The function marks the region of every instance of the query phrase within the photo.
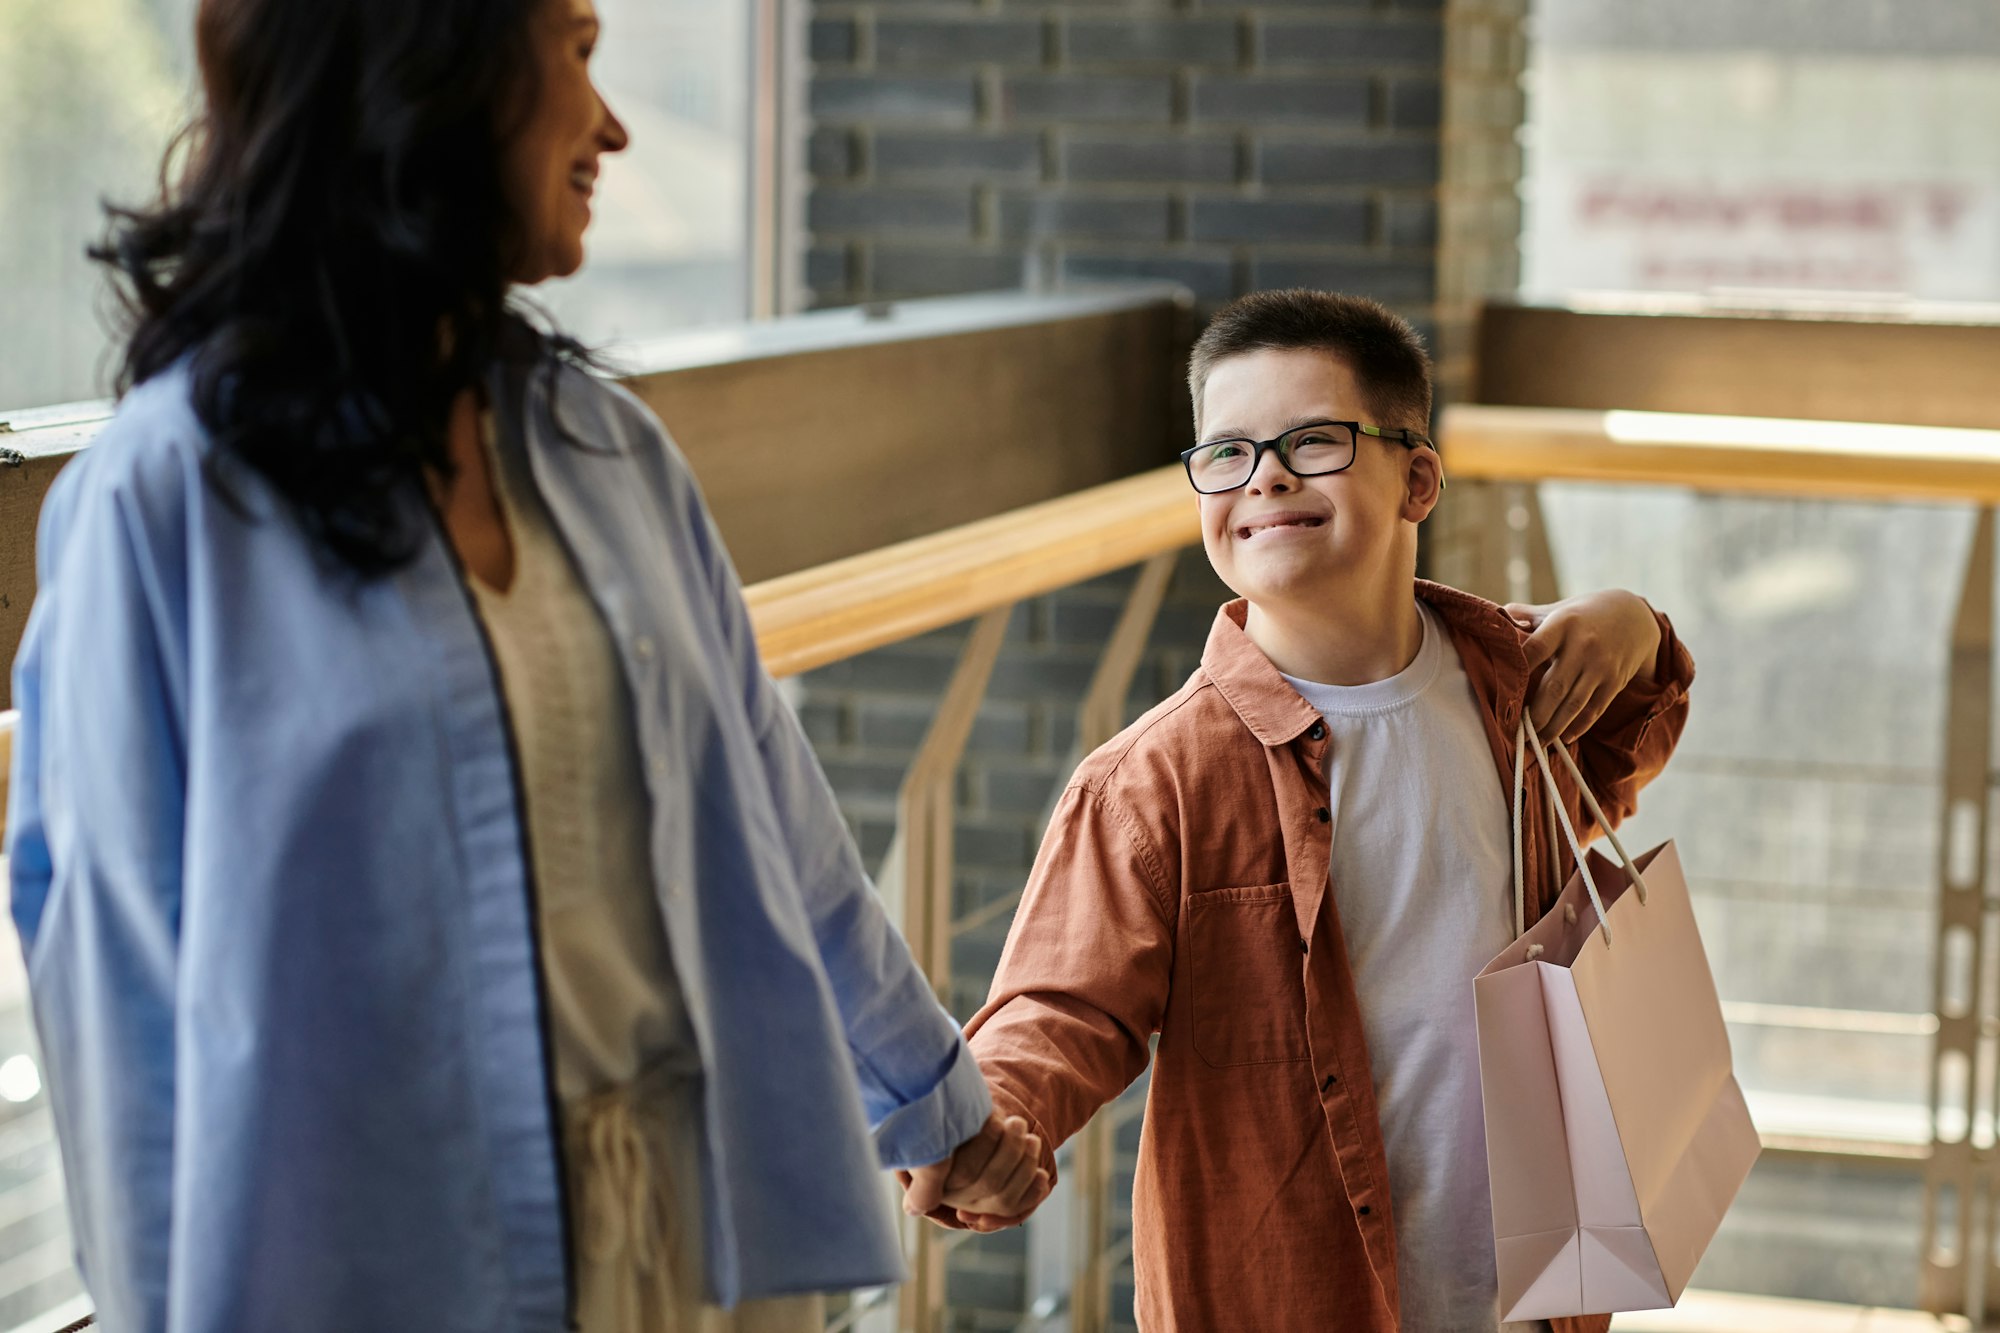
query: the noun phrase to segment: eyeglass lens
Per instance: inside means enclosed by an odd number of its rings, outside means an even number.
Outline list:
[[[1356,443],[1352,431],[1344,425],[1317,425],[1299,428],[1279,436],[1275,446],[1282,460],[1296,475],[1309,476],[1341,471],[1351,464]],[[1231,489],[1247,482],[1255,469],[1260,452],[1250,440],[1221,440],[1200,447],[1188,456],[1188,471],[1196,488],[1206,493]]]

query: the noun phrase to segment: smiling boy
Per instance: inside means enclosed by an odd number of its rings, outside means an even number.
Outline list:
[[[1182,689],[1083,762],[1057,805],[987,1002],[967,1028],[1002,1112],[1023,1117],[1052,1152],[1147,1066],[1151,1036],[1159,1038],[1132,1204],[1138,1323],[1146,1330],[1494,1333],[1499,1324],[1471,978],[1515,936],[1510,801],[1516,730],[1525,707],[1545,738],[1570,745],[1609,819],[1631,813],[1637,792],[1666,762],[1684,722],[1692,664],[1666,620],[1629,592],[1505,609],[1415,577],[1417,531],[1444,489],[1442,460],[1428,438],[1429,362],[1410,326],[1372,301],[1293,290],[1250,295],[1219,312],[1195,347],[1189,368],[1199,443],[1184,456],[1210,564],[1241,599],[1220,609],[1198,670]],[[1522,833],[1531,924],[1570,873],[1537,818]],[[988,1229],[1011,1220],[938,1212],[939,1221]],[[1555,1321],[1556,1333],[1602,1333],[1602,1318]],[[1581,833],[1592,832],[1574,789],[1558,788]]]

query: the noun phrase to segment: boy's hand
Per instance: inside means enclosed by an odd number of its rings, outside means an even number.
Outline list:
[[[942,1207],[955,1210],[962,1225],[984,1232],[1018,1224],[1048,1195],[1052,1187],[1048,1172],[1041,1167],[1042,1143],[1021,1117],[1002,1118],[996,1111],[973,1137],[962,1143],[948,1160],[897,1174],[906,1189],[905,1211],[916,1216],[930,1215]]]
[[[1573,743],[1590,729],[1615,699],[1642,672],[1650,674],[1661,642],[1658,622],[1649,604],[1635,594],[1620,590],[1607,590],[1546,605],[1508,604],[1505,612],[1530,635],[1524,646],[1531,672],[1545,661],[1551,664],[1529,702],[1529,713],[1544,743]]]

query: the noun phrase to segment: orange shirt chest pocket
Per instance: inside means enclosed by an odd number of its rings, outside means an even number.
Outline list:
[[[1296,1061],[1308,1058],[1301,938],[1289,883],[1223,888],[1188,894],[1184,901],[1182,948],[1186,951],[1192,1047],[1208,1066],[1223,1067]]]

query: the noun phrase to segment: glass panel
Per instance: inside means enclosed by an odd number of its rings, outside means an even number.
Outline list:
[[[1698,662],[1690,720],[1672,764],[1647,790],[1623,837],[1631,848],[1676,837],[1729,1026],[1738,1077],[1765,1133],[1928,1144],[1941,828],[1940,774],[1948,639],[1973,528],[1970,508],[1771,500],[1604,486],[1548,483],[1539,489],[1563,591],[1628,586],[1668,610]],[[1922,1187],[1917,1179],[1771,1159],[1758,1166],[1695,1283],[1777,1295],[1906,1306],[1914,1301]],[[1947,1071],[1942,1134],[1991,1140],[1990,1102],[1973,1091],[1964,1061]],[[1969,934],[1948,948],[1946,993],[1969,1005],[1976,996]],[[1970,1104],[1986,1123],[1967,1124]]]

